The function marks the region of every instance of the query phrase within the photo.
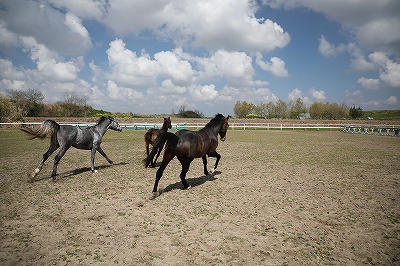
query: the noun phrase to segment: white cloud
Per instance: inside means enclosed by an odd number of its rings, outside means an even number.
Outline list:
[[[55,7],[68,10],[77,16],[82,18],[89,19],[94,19],[101,20],[105,14],[107,5],[107,0],[89,0],[84,1],[80,0],[46,0],[49,4]],[[45,1],[41,1],[43,7],[44,6],[49,5]]]
[[[30,51],[31,58],[37,65],[37,69],[31,73],[37,77],[35,78],[42,81],[49,80],[59,82],[69,82],[73,81],[77,79],[77,74],[80,72],[84,65],[83,57],[80,56],[69,61],[62,61],[61,57],[56,53],[50,50],[42,44],[38,44],[34,38],[29,37],[29,38],[24,37],[21,38],[23,45],[26,49]]]
[[[354,43],[350,43],[348,46],[348,51],[350,52],[351,56],[351,67],[356,70],[363,71],[373,70],[375,67],[373,63],[366,60],[360,48]]]
[[[266,103],[271,102],[275,102],[279,100],[279,98],[267,88],[256,88],[252,87],[244,88],[240,88],[225,86],[220,92],[220,97],[227,100],[232,102],[232,109],[234,103],[239,100],[240,101],[244,101],[251,102],[255,104],[259,104],[261,102]]]
[[[293,91],[288,94],[288,100],[291,101],[295,102],[298,98],[302,98],[300,99],[304,98],[302,97],[302,93],[300,89],[299,88],[295,88]]]
[[[17,69],[16,69],[11,61],[3,59],[0,58],[0,77],[4,79],[11,80],[22,80],[26,77],[25,76],[24,72]]]
[[[143,93],[132,89],[131,88],[123,87],[118,86],[115,82],[110,80],[107,84],[107,88],[108,94],[111,99],[120,101],[124,102],[129,101],[138,101],[143,99],[144,97]]]
[[[74,15],[68,12],[65,14],[58,9],[53,8],[51,5],[44,1],[33,1],[16,0],[12,1],[2,1],[2,7],[0,10],[0,18],[4,21],[3,28],[6,27],[7,31],[11,32],[21,37],[32,37],[39,43],[44,45],[51,50],[61,54],[74,56],[81,55],[92,47],[90,37],[83,25],[81,20]]]
[[[309,92],[315,100],[319,101],[323,101],[326,100],[325,91],[322,90],[318,91],[312,88],[312,89],[309,90]]]
[[[173,83],[180,86],[189,85],[193,83],[194,72],[191,65],[188,61],[179,59],[176,54],[170,51],[163,51],[158,53],[153,56],[157,61],[165,74],[169,78],[170,78]]]
[[[7,29],[7,25],[5,21],[0,20],[0,48],[1,48],[6,51],[8,51],[12,50],[19,45],[19,42],[18,35],[12,32]]]
[[[73,14],[69,12],[65,14],[65,23],[72,32],[75,32],[79,34],[82,38],[82,40],[86,40],[86,41],[91,40],[90,39],[89,34],[86,28],[82,25],[82,21],[78,17]],[[88,44],[85,44],[89,46],[89,49],[91,45],[90,41],[89,42]]]
[[[369,0],[339,0],[331,1],[309,0],[263,0],[263,3],[275,8],[282,8],[291,9],[299,7],[304,7],[325,15],[332,20],[340,23],[354,32],[358,42],[362,47],[372,50],[380,50],[389,52],[398,55],[400,54],[400,36],[399,32],[400,18],[399,14],[400,6],[400,1],[396,0],[387,0],[383,1]]]
[[[252,81],[254,70],[252,64],[252,59],[246,53],[242,52],[231,52],[223,50],[219,50],[211,55],[209,58],[195,58],[200,67],[199,80],[202,81],[202,80],[209,81],[216,78],[222,78],[227,80],[229,86],[245,86],[249,85]]]
[[[212,83],[211,85],[199,86],[194,86],[189,88],[189,93],[190,91],[191,99],[193,97],[195,101],[212,101],[218,97],[218,91],[215,90],[215,87]]]
[[[257,53],[256,56],[256,61],[257,65],[261,67],[264,70],[270,72],[274,75],[280,77],[286,77],[288,76],[288,72],[285,67],[285,62],[281,59],[277,57],[272,57],[270,58],[270,62],[263,62],[261,53]]]
[[[359,99],[364,97],[364,95],[362,91],[358,90],[354,91],[346,91],[345,94],[347,99],[352,99],[356,98]]]
[[[380,80],[378,79],[371,79],[363,77],[362,77],[357,80],[357,82],[362,86],[367,89],[370,90],[378,90],[380,87]]]
[[[384,108],[393,109],[398,109],[400,104],[396,96],[391,96],[384,100],[375,100],[369,101],[363,104],[364,105],[369,109],[380,109]]]
[[[160,89],[162,93],[171,94],[176,94],[180,95],[184,94],[187,90],[188,89],[184,86],[178,86],[173,83],[170,79],[165,79],[167,80],[162,81]]]
[[[399,104],[398,100],[396,96],[391,96],[383,102],[386,104],[389,105],[397,105]]]
[[[325,36],[321,35],[320,39],[319,40],[320,43],[319,44],[318,49],[321,54],[327,57],[336,56],[337,54],[342,52],[346,50],[346,46],[343,44],[338,45],[340,46],[336,46],[330,43],[326,40]]]
[[[400,43],[400,36],[399,32],[400,26],[400,20],[399,16],[395,17],[385,17],[370,21],[359,28],[356,33],[357,39],[360,44],[364,47],[371,50],[380,50],[385,51],[399,55]]]
[[[270,20],[255,17],[256,8],[252,1],[244,0],[231,1],[227,0],[213,1],[215,0],[195,1],[133,1],[118,0],[109,2],[105,19],[105,23],[115,31],[122,34],[130,33],[138,34],[144,30],[148,30],[161,37],[175,42],[178,46],[189,45],[196,47],[203,47],[214,51],[222,49],[227,50],[264,51],[271,51],[277,48],[285,47],[290,42],[290,36],[276,23]]]
[[[160,65],[155,60],[151,60],[149,55],[144,53],[140,56],[137,56],[136,53],[126,48],[124,42],[120,39],[110,42],[110,47],[107,51],[109,65],[110,67],[110,71],[107,76],[108,79],[113,80],[125,87],[148,87],[157,85],[157,78],[161,71]]]
[[[400,63],[394,61],[387,57],[387,55],[382,52],[375,52],[371,54],[370,53],[369,57],[373,63],[377,65],[380,69],[380,74],[379,76],[382,81],[383,82],[392,87],[399,88],[400,88]]]

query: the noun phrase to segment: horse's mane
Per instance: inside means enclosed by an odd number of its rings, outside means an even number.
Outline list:
[[[98,121],[97,124],[99,124],[103,122],[107,119],[113,120],[114,119],[110,116],[101,116]]]
[[[221,114],[219,112],[211,121],[207,123],[205,127],[211,126],[221,119],[221,118],[225,117]]]
[[[101,116],[96,124],[96,125],[91,126],[88,128],[92,128],[100,124],[105,121],[105,120],[110,119],[111,121],[115,119],[114,118],[110,116]]]

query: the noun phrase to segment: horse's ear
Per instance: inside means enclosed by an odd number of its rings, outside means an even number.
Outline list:
[[[227,119],[228,121],[231,116],[229,114],[226,119]]]

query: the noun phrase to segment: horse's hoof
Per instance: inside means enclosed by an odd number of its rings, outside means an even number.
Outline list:
[[[34,172],[31,173],[30,178],[30,179],[34,179],[36,176],[40,171],[39,167],[38,169],[37,167]]]
[[[98,173],[98,170],[94,170],[91,172],[95,173]]]
[[[151,200],[157,198],[161,193],[157,191],[158,192],[153,192],[151,198],[150,197]]]
[[[211,169],[209,172],[209,174],[213,175],[212,174],[215,172],[215,169]]]
[[[188,190],[192,188],[192,186],[190,185],[185,189]]]

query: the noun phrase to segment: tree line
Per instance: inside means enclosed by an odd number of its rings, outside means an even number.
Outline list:
[[[295,101],[291,101],[287,103],[279,99],[276,103],[272,102],[265,103],[261,102],[257,105],[243,101],[237,101],[234,106],[234,112],[237,117],[242,118],[255,118],[278,119],[298,119],[305,117],[309,114],[309,118],[314,119],[324,119],[329,120],[350,119],[348,118],[356,119],[363,116],[363,112],[361,107],[353,107],[349,108],[345,103],[340,104],[325,102],[315,102],[308,108],[300,97]]]
[[[64,99],[55,103],[44,103],[45,95],[39,90],[29,89],[25,91],[19,90],[7,90],[7,96],[5,96],[0,93],[0,122],[6,122],[23,121],[23,117],[98,117],[104,115],[110,115],[116,117],[132,118],[139,117],[150,117],[143,115],[138,115],[131,113],[113,113],[101,110],[97,110],[88,105],[86,97],[80,97],[74,92],[69,92],[64,95]],[[187,118],[201,118],[205,116],[202,112],[195,110],[194,111],[186,109],[186,105],[182,105],[176,114],[172,109],[172,116]]]
[[[101,110],[97,110],[88,105],[86,97],[80,97],[74,92],[65,94],[63,100],[55,103],[43,103],[45,97],[40,90],[29,89],[25,91],[19,90],[7,90],[7,96],[3,96],[0,92],[0,122],[4,122],[23,121],[23,117],[89,117],[114,114]],[[327,119],[332,120],[353,118],[356,119],[364,116],[361,107],[349,107],[343,103],[341,104],[325,102],[314,102],[308,109],[300,97],[295,101],[291,101],[287,103],[281,100],[266,103],[261,102],[257,105],[243,101],[237,101],[234,106],[234,114],[240,118],[292,119],[298,119],[308,113],[312,119]],[[173,111],[173,116],[190,118],[204,117],[204,113],[197,111],[187,110],[185,105],[182,105],[177,114]],[[131,113],[129,115],[118,113],[113,116],[124,117],[140,117]]]
[[[7,90],[8,98],[0,93],[0,122],[23,121],[23,117],[83,117],[94,116],[98,111],[87,105],[87,98],[77,96],[76,93],[66,93],[64,96],[64,100],[54,103],[46,104],[42,101],[46,98],[40,90],[29,89],[25,91],[19,90]]]

